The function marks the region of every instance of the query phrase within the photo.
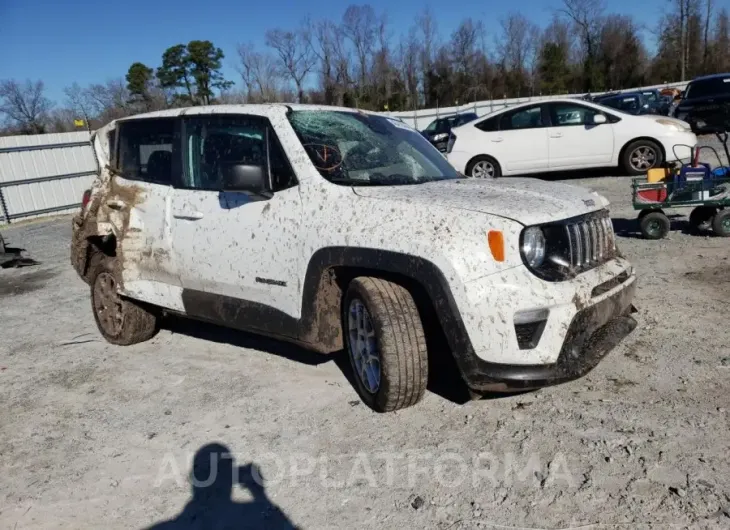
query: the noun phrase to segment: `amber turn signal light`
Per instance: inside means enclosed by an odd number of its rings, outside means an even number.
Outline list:
[[[501,262],[505,261],[505,254],[504,237],[501,231],[492,230],[488,232],[488,241],[491,253],[496,261]]]

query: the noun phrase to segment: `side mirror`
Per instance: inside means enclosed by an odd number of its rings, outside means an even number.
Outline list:
[[[607,119],[605,115],[601,114],[595,114],[593,117],[593,124],[598,125],[607,123]]]
[[[684,99],[685,95],[685,91],[683,90],[679,92],[679,98]]]
[[[228,191],[243,191],[258,195],[270,197],[272,193],[268,190],[266,173],[263,166],[232,163],[221,163],[219,170],[224,189]]]

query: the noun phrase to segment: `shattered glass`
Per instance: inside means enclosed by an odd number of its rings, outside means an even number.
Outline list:
[[[433,146],[416,131],[406,125],[386,117],[356,112],[307,110],[289,112],[289,120],[313,163],[322,176],[334,183],[345,185],[395,185],[416,184],[429,181],[462,178],[459,174]]]

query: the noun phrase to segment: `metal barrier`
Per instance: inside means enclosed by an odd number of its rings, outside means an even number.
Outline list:
[[[0,218],[7,223],[17,219],[70,211],[79,207],[83,191],[88,188],[98,170],[88,131],[69,133],[5,137],[0,138]]]

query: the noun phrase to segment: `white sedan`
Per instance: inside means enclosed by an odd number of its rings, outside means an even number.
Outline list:
[[[697,140],[688,123],[670,117],[650,115],[635,116],[594,103],[571,99],[554,99],[509,107],[453,129],[447,150],[448,160],[457,170],[470,177],[492,178],[504,175],[521,174],[600,167],[619,166],[630,175],[638,175],[665,162],[689,158]]]

